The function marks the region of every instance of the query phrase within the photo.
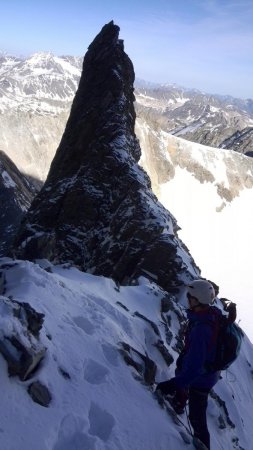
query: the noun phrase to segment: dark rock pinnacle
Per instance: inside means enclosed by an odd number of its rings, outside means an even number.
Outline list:
[[[35,199],[21,227],[15,243],[15,256],[28,259],[46,258],[55,263],[69,262],[86,271],[111,277],[121,283],[127,282],[143,273],[153,276],[160,285],[168,289],[191,277],[181,257],[185,252],[189,261],[190,256],[175,235],[176,221],[159,203],[151,190],[149,177],[137,164],[140,156],[140,148],[134,132],[135,118],[133,85],[134,81],[134,71],[132,63],[124,51],[123,41],[118,39],[119,27],[112,22],[105,25],[89,47],[83,61],[83,71],[64,134],[51,166],[45,185]]]

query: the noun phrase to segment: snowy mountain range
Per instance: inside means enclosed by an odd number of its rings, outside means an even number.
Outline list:
[[[58,57],[50,53],[37,53],[26,59],[13,56],[1,55],[0,60],[0,111],[1,115],[0,130],[0,149],[6,152],[17,165],[19,170],[40,180],[45,180],[53,157],[64,130],[71,104],[77,88],[81,74],[82,58],[67,56]],[[226,148],[245,153],[253,152],[253,101],[205,94],[195,90],[191,90],[172,85],[157,85],[137,80],[135,86],[137,120],[152,120],[154,128],[162,130],[191,141],[215,147]]]
[[[10,56],[0,56],[0,112],[1,116],[0,133],[0,147],[15,163],[23,173],[41,181],[45,179],[56,149],[58,145],[66,123],[68,113],[80,78],[82,59],[68,56],[57,57],[49,53],[37,53],[27,59],[23,59]]]
[[[76,91],[80,77],[81,69],[82,59],[69,56],[57,57],[50,53],[36,53],[27,59],[23,59],[10,56],[0,56],[0,111],[4,112],[12,110],[26,112],[32,112],[40,114],[57,114],[66,109],[67,104],[71,104],[73,97],[73,93]]]
[[[165,85],[153,87],[143,87],[141,82],[137,82],[137,86],[136,90],[137,94],[137,113],[140,118],[147,118],[151,120],[164,131],[191,141],[214,147],[229,149],[243,153],[247,153],[253,150],[253,102],[251,99],[247,100],[242,100],[227,96],[209,95],[196,90],[191,90],[172,85]]]

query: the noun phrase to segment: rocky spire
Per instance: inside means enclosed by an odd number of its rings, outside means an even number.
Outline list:
[[[126,149],[136,162],[140,156],[140,148],[134,133],[135,118],[133,86],[134,78],[134,72],[132,62],[124,51],[123,41],[118,39],[119,27],[111,22],[103,27],[101,31],[91,44],[84,58],[82,74],[77,92],[74,99],[69,119],[67,123],[65,132],[52,164],[47,181],[51,182],[75,175],[84,164],[96,160],[100,170],[102,161],[106,155],[111,154],[111,149],[116,147],[120,151]]]
[[[46,258],[57,263],[69,262],[86,271],[112,277],[121,283],[126,282],[142,273],[149,274],[162,286],[168,289],[191,276],[182,259],[183,254],[189,260],[190,256],[175,235],[176,221],[159,203],[151,190],[149,177],[137,164],[140,154],[140,148],[134,132],[135,118],[133,86],[134,72],[132,63],[124,51],[123,41],[119,39],[119,27],[110,22],[105,26],[91,44],[84,58],[83,71],[64,134],[51,166],[45,185],[33,202],[16,240],[15,249],[16,256],[28,259]],[[191,271],[197,270],[192,262]]]

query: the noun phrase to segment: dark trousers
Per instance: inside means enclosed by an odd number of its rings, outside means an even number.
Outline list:
[[[207,422],[206,413],[208,401],[208,395],[210,391],[207,389],[199,389],[190,387],[189,392],[189,419],[194,432],[194,436],[204,443],[207,448],[210,449],[210,437],[209,432],[207,426]]]

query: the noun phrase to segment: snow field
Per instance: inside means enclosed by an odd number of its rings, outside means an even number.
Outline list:
[[[4,257],[0,263],[6,265],[4,271],[6,282],[4,296],[12,296],[14,300],[27,302],[38,311],[46,314],[41,334],[41,343],[47,347],[47,354],[41,366],[32,379],[22,383],[16,377],[8,378],[5,360],[0,356],[0,381],[2,388],[0,419],[0,445],[5,450],[35,450],[49,450],[174,450],[193,449],[192,444],[186,444],[180,435],[185,432],[184,426],[176,426],[172,419],[158,404],[148,387],[138,380],[138,374],[134,368],[126,365],[119,351],[122,341],[152,359],[157,365],[156,382],[172,377],[174,373],[174,362],[169,369],[155,345],[158,337],[148,322],[135,314],[136,310],[158,326],[162,339],[166,342],[165,331],[160,312],[160,302],[164,294],[157,286],[142,278],[139,286],[117,287],[112,280],[80,272],[76,269],[62,266],[54,266],[47,261],[39,261],[35,264],[25,261],[14,261]],[[231,421],[237,425],[235,430],[227,424],[224,409],[213,399],[209,400],[208,421],[212,436],[212,450],[239,448],[239,444],[246,450],[250,450],[253,439],[251,420],[252,400],[251,396],[253,355],[252,346],[246,337],[241,355],[229,373],[230,380],[225,377],[217,384],[217,391],[226,404]],[[33,402],[26,391],[27,385],[36,380],[47,386],[53,397],[48,409]],[[173,335],[171,345],[168,349],[176,360],[177,354],[173,348],[176,342],[175,337],[179,329],[177,315],[171,310],[171,331]],[[225,428],[219,429],[219,415],[223,417]],[[236,436],[240,439],[236,446],[231,443]],[[182,416],[183,423],[187,423],[186,417]],[[183,294],[179,302],[184,301]],[[176,308],[182,308],[179,303]]]

